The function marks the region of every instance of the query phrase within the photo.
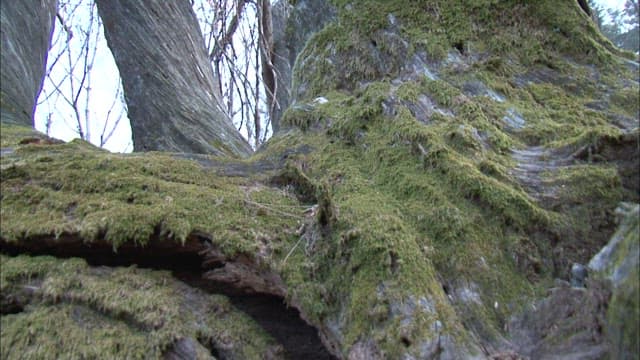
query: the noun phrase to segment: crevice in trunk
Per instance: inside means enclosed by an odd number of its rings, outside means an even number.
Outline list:
[[[293,307],[288,307],[283,298],[278,296],[258,293],[249,293],[225,283],[208,280],[191,272],[174,272],[173,275],[178,279],[193,287],[201,289],[209,293],[220,294],[227,296],[235,307],[249,315],[284,347],[287,354],[291,359],[300,359],[323,360],[336,359],[326,349],[321,342],[316,329],[302,319],[298,310]]]
[[[302,319],[298,310],[292,307],[288,307],[282,297],[263,293],[250,292],[227,283],[217,282],[202,277],[203,273],[213,268],[202,269],[203,257],[199,253],[207,247],[198,241],[188,241],[183,247],[170,242],[152,241],[145,248],[126,244],[118,248],[117,253],[114,252],[112,246],[104,243],[84,244],[71,236],[65,236],[57,240],[46,238],[23,240],[20,244],[9,243],[0,238],[0,252],[9,256],[26,255],[47,255],[63,258],[81,257],[91,266],[106,266],[110,267],[135,265],[141,268],[171,271],[174,277],[190,286],[215,294],[222,294],[229,298],[234,307],[248,315],[283,346],[289,359],[309,359],[316,360],[335,359],[323,345],[316,329]],[[3,303],[2,315],[23,311],[21,306],[5,307]]]

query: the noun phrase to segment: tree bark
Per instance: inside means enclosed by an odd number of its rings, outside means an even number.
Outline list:
[[[46,64],[57,6],[57,0],[49,0],[35,1],[4,1],[0,2],[1,16],[2,41],[0,47],[1,90],[0,105],[2,112],[1,122],[12,122],[32,126],[36,100],[42,87]]]
[[[277,133],[280,129],[280,121],[284,112],[292,102],[291,92],[294,64],[298,55],[304,47],[308,39],[336,17],[336,8],[325,0],[308,1],[302,0],[293,5],[286,1],[279,1],[272,5],[271,16],[272,30],[271,49],[269,62],[274,69],[270,72],[275,75],[277,83],[264,80],[269,107],[269,111],[273,132]]]
[[[583,11],[589,16],[593,15],[592,14],[591,9],[589,5],[587,0],[578,0],[578,2]]]
[[[153,150],[239,156],[245,156],[251,153],[251,148],[234,127],[230,118],[222,109],[214,88],[215,78],[208,60],[196,18],[187,0],[134,2],[119,0],[98,0],[98,8],[105,25],[105,35],[121,74],[132,130],[135,151],[149,151]]]
[[[84,257],[89,263],[187,270],[200,281],[224,282],[227,289],[280,295],[317,329],[325,349],[339,359],[495,359],[536,357],[601,358],[634,352],[637,336],[639,285],[637,276],[629,276],[620,287],[600,291],[588,281],[583,289],[558,279],[577,280],[575,272],[606,244],[615,230],[615,215],[630,216],[619,255],[631,275],[637,274],[638,209],[629,215],[615,209],[620,201],[639,203],[640,159],[636,62],[623,58],[596,30],[574,0],[542,0],[534,2],[412,2],[373,0],[338,6],[338,20],[310,39],[298,55],[294,80],[297,105],[287,112],[286,125],[295,129],[274,137],[252,159],[220,159],[202,155],[149,153],[133,156],[106,153],[79,141],[62,145],[49,143],[14,126],[3,124],[1,152],[0,254],[31,254],[2,261],[0,270],[8,285],[0,290],[0,305],[9,301],[13,313],[0,311],[1,323],[13,326],[16,342],[3,330],[0,336],[11,355],[41,351],[47,342],[56,344],[50,357],[67,357],[88,341],[79,336],[58,339],[79,321],[78,312],[60,313],[56,320],[21,299],[34,292],[30,299],[86,304],[114,321],[158,319],[137,332],[144,332],[141,357],[173,348],[180,353],[192,347],[176,339],[210,339],[196,328],[193,332],[183,318],[210,319],[220,312],[203,314],[192,306],[178,310],[171,281],[140,279],[125,287],[107,279],[91,280],[53,259],[34,258],[34,254]],[[105,357],[130,358],[119,344],[131,333],[127,328],[91,338],[91,347],[108,347]],[[115,26],[154,21],[163,14],[122,11]],[[162,61],[182,57],[181,46],[166,46],[158,36],[151,45],[169,52]],[[178,61],[163,66],[139,62],[162,79],[168,69],[185,69]],[[59,274],[51,281],[43,275],[43,263],[53,263]],[[227,333],[210,334],[211,341],[226,344]],[[187,86],[157,98],[168,102]],[[625,339],[614,336],[618,329],[629,330]],[[139,288],[153,293],[137,295]],[[193,306],[193,295],[184,299]]]

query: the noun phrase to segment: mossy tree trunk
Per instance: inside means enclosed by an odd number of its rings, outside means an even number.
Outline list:
[[[291,87],[293,75],[293,70],[297,56],[303,49],[307,40],[314,34],[319,31],[329,22],[336,18],[336,7],[328,0],[301,0],[294,3],[287,1],[279,1],[272,4],[273,46],[270,61],[273,65],[276,76],[271,84],[265,83],[270,119],[274,134],[281,130],[280,122],[283,114],[291,103]]]
[[[0,45],[1,89],[0,94],[1,122],[14,122],[32,127],[36,101],[42,86],[56,11],[58,1],[54,0],[33,1],[2,1],[0,5],[1,31],[2,37]]]
[[[196,18],[189,1],[183,0],[164,1],[158,0],[144,1],[97,0],[99,13],[103,20],[108,44],[113,53],[122,78],[131,126],[135,151],[165,151],[212,154],[234,156],[245,156],[251,153],[251,148],[234,127],[229,117],[219,104],[220,99],[214,86],[215,82],[214,74],[208,60]]]
[[[339,359],[577,357],[598,359],[611,354],[604,334],[609,288],[574,289],[557,278],[569,280],[572,262],[585,264],[614,231],[614,209],[620,200],[639,202],[638,90],[637,63],[602,37],[575,0],[544,0],[532,2],[424,0],[406,1],[377,0],[333,1],[337,16],[307,41],[294,62],[291,105],[282,118],[283,130],[248,160],[233,160],[181,154],[116,155],[98,151],[82,143],[37,145],[13,127],[2,127],[2,222],[0,248],[3,252],[30,252],[95,259],[117,247],[117,258],[134,262],[176,253],[200,263],[205,279],[225,282],[231,286],[282,296],[316,327],[326,348]],[[29,301],[54,298],[94,299],[94,280],[81,279],[36,291]],[[5,298],[22,299],[23,282],[36,270],[19,272],[14,262]],[[152,351],[171,346],[172,334],[163,333],[145,347]],[[554,281],[557,286],[542,306],[534,306]],[[159,317],[155,304],[143,316]],[[636,304],[620,311],[638,315]],[[99,298],[94,307],[100,308],[111,299]],[[24,257],[35,269],[40,260]],[[15,318],[35,315],[27,309]]]

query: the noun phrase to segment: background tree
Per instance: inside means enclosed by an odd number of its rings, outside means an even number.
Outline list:
[[[623,10],[609,9],[597,4],[593,1],[590,1],[590,5],[593,10],[593,17],[599,28],[605,36],[611,40],[615,45],[621,48],[638,54],[640,51],[640,16],[638,10],[639,6],[637,0],[626,0]]]
[[[640,53],[640,8],[638,0],[626,0],[622,13],[624,26],[624,32],[622,32],[616,40],[617,40],[616,44],[622,48],[636,53],[636,54]]]
[[[206,2],[194,2],[194,8],[202,26],[209,58],[219,81],[218,86],[227,112],[255,149],[271,135],[271,121],[264,91],[269,89],[263,87],[264,63],[262,55],[267,50],[262,41],[264,20],[261,14],[265,13],[264,9],[270,10],[270,1],[243,1],[219,0]],[[270,24],[270,19],[265,20]]]
[[[0,53],[0,61],[2,90],[0,94],[0,102],[2,106],[2,121],[11,121],[32,126],[35,107],[35,100],[41,90],[44,70],[46,65],[57,1],[51,0],[42,1],[41,6],[34,6],[31,2],[13,1],[1,1],[0,15],[2,30],[2,39]]]
[[[80,137],[103,147],[115,132],[119,138],[109,146],[120,151],[124,150],[122,137],[127,135],[129,126],[119,73],[108,67],[112,57],[103,35],[101,18],[96,13],[94,0],[65,0],[60,3],[57,17],[59,24],[54,30],[50,57],[43,92],[40,97],[37,118],[38,126],[48,133],[52,131],[59,136],[71,130]],[[224,108],[245,138],[255,147],[271,135],[270,118],[262,85],[262,74],[260,57],[259,24],[256,20],[260,5],[255,1],[241,2],[226,0],[207,1],[200,0],[191,2],[201,27],[209,57],[218,81],[214,86],[219,90]],[[98,67],[93,66],[96,55],[100,63]]]
[[[206,55],[202,38],[195,15],[189,3],[185,1],[170,2],[160,1],[135,2],[103,0],[97,2],[100,15],[105,23],[105,34],[121,74],[131,123],[135,151],[159,150],[198,153],[208,153],[245,156],[251,152],[251,148],[234,127],[231,120],[221,105],[219,91],[214,86],[217,82]]]

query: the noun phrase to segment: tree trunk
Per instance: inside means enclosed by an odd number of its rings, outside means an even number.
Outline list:
[[[135,151],[149,151],[153,150],[239,156],[245,156],[251,153],[251,148],[234,127],[228,115],[223,111],[216,94],[214,74],[208,61],[202,38],[195,15],[188,0],[157,1],[142,1],[99,0],[97,5],[105,27],[105,36],[114,56],[122,78],[131,126]]]
[[[275,77],[264,77],[273,81],[265,81],[265,89],[267,96],[270,116],[273,132],[277,133],[281,127],[281,119],[284,112],[292,102],[291,91],[294,65],[297,57],[310,37],[321,29],[329,22],[335,19],[336,13],[335,7],[328,0],[300,0],[293,5],[288,1],[279,1],[272,5],[272,24],[273,38],[271,44],[271,57],[268,62],[272,64]]]
[[[33,126],[33,117],[35,109],[35,104],[42,86],[53,27],[57,6],[57,0],[29,1],[10,1],[6,0],[1,2],[0,9],[2,36],[0,51],[0,64],[1,82],[0,105],[2,113],[1,121]]]
[[[2,124],[0,253],[31,254],[3,260],[0,300],[14,312],[2,311],[3,339],[2,356],[43,351],[51,357],[67,357],[90,344],[107,357],[127,358],[136,344],[139,358],[174,348],[176,354],[210,348],[213,355],[223,354],[226,344],[247,341],[253,350],[236,358],[259,359],[272,342],[243,336],[245,327],[205,322],[226,312],[222,303],[208,304],[188,291],[178,291],[166,271],[119,269],[115,278],[103,266],[132,265],[167,271],[207,291],[233,290],[236,301],[252,293],[269,294],[297,309],[305,322],[314,326],[325,349],[336,359],[433,359],[601,358],[637,353],[640,287],[638,256],[638,207],[619,202],[640,203],[640,162],[637,63],[605,40],[575,0],[503,1],[395,1],[335,1],[337,17],[308,40],[296,58],[292,84],[292,103],[282,118],[283,129],[249,159],[221,159],[203,155],[147,153],[135,156],[105,153],[82,142],[49,145]],[[282,316],[274,324],[248,319],[240,324],[262,324],[284,345],[297,331],[278,337]],[[583,267],[611,238],[611,243],[588,271]],[[84,257],[91,268],[61,258]],[[615,236],[616,215],[626,218]]]

